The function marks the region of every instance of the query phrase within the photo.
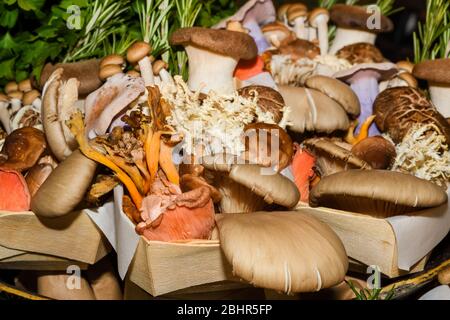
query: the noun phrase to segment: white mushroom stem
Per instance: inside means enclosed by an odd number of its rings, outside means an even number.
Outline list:
[[[185,49],[188,55],[189,63],[189,74],[188,85],[191,90],[195,91],[199,91],[206,94],[211,90],[212,90],[219,94],[232,94],[234,91],[233,73],[239,61],[231,57],[218,54],[189,45]]]
[[[377,35],[375,33],[364,31],[345,28],[337,28],[336,35],[332,45],[330,49],[330,54],[336,54],[339,50],[348,45],[362,42],[364,43],[375,44],[376,39]]]
[[[10,110],[10,114],[12,114],[16,112],[21,108],[22,104],[21,100],[16,98],[12,98],[10,101],[11,105]]]
[[[153,76],[152,66],[151,62],[148,56],[145,56],[145,57],[140,60],[139,60],[138,64],[140,69],[141,75],[144,80],[145,87],[149,86],[153,86],[155,85],[154,74]]]
[[[10,127],[10,115],[8,109],[9,103],[6,101],[0,101],[0,122],[1,122],[6,133],[8,134],[11,132]]]
[[[446,118],[450,118],[450,84],[442,84],[430,82],[429,84],[429,88],[431,99],[433,103],[439,112]]]
[[[36,110],[40,110],[38,111],[40,112],[42,104],[42,100],[39,98],[37,98],[33,101],[32,105]]]
[[[161,76],[154,76],[154,81],[156,86],[161,87],[162,83],[162,81],[160,77]]]
[[[318,28],[319,45],[322,57],[323,56],[328,54],[329,45],[328,34],[328,17],[323,15],[320,15],[316,17],[317,30]]]
[[[309,32],[306,26],[305,27],[306,17],[299,17],[294,20],[294,31],[297,37],[297,38],[302,39],[308,40],[309,36]]]
[[[310,27],[308,28],[309,32],[309,41],[313,42],[313,41],[317,40],[317,32],[316,28],[312,27]]]
[[[167,70],[163,68],[163,69],[160,70],[159,75],[160,78],[163,83],[171,85],[175,85],[174,81],[171,75]]]

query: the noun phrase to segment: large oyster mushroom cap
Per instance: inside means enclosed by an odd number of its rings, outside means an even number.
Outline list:
[[[348,268],[348,259],[344,246],[336,234],[326,225],[308,214],[308,210],[304,209],[304,213],[294,212],[257,212],[249,214],[226,214],[217,216],[217,223],[221,245],[226,258],[232,265],[234,274],[256,286],[289,293],[302,292],[314,292],[334,286],[343,281]]]
[[[399,215],[412,214],[421,210],[440,206],[447,202],[447,194],[442,188],[429,181],[421,179],[411,175],[392,171],[380,170],[350,170],[331,175],[324,178],[312,189],[310,196],[310,205],[313,207],[323,206],[365,214],[380,218],[384,218]]]
[[[436,109],[423,93],[417,89],[410,87],[398,87],[388,89],[380,93],[374,103],[374,114],[376,115],[375,122],[381,131],[389,133],[395,143],[400,143],[411,128],[413,124],[434,124],[446,138],[447,143],[450,144],[450,126],[446,120]]]

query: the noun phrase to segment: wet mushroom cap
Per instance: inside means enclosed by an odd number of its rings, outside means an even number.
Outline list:
[[[380,218],[385,218],[398,215],[408,214],[429,208],[437,207],[447,202],[447,194],[442,188],[429,181],[421,179],[411,175],[397,172],[382,170],[350,170],[331,175],[324,178],[311,190],[310,199],[310,205],[313,207],[324,206],[336,209],[365,214]]]
[[[149,44],[143,41],[140,41],[136,42],[128,48],[127,53],[127,59],[131,64],[136,63],[145,57],[151,52],[152,48]]]
[[[410,87],[398,87],[388,89],[380,93],[374,103],[375,123],[381,131],[388,133],[395,143],[400,143],[413,125],[417,123],[422,124],[435,124],[446,138],[447,144],[450,144],[450,126],[446,120],[436,109],[433,105],[423,93],[417,89]]]
[[[439,83],[450,84],[450,72],[449,74],[450,66],[450,59],[438,59],[434,60],[430,60],[424,61],[420,63],[415,66],[413,71],[413,75],[417,78],[425,80],[432,82]]]
[[[265,112],[269,112],[274,115],[274,123],[279,123],[282,118],[282,111],[285,106],[283,98],[279,92],[269,87],[257,85],[253,85],[245,87],[239,89],[238,92],[239,95],[248,99],[251,99],[257,96],[257,103],[260,108]]]
[[[381,14],[380,28],[368,29],[367,22],[371,17],[373,13],[369,13],[365,7],[340,4],[335,4],[330,10],[330,14],[331,20],[339,27],[344,28],[355,29],[375,33],[391,32],[394,28],[393,22],[387,17]]]
[[[394,145],[390,142],[384,138],[380,136],[376,136],[372,137],[369,137],[365,139],[354,145],[351,151],[354,155],[370,164],[373,169],[388,169],[394,163],[396,155],[396,150]]]
[[[304,213],[294,212],[259,212],[248,214],[224,214],[217,218],[217,223],[221,247],[227,259],[231,264],[236,275],[255,286],[289,293],[300,292],[314,292],[331,287],[343,281],[348,268],[348,258],[344,247],[338,236],[325,224],[316,219],[305,210]]]
[[[340,104],[347,113],[353,116],[358,116],[360,113],[360,108],[361,108],[359,100],[357,96],[354,92],[349,86],[342,82],[333,78],[319,75],[315,75],[307,79],[305,83],[306,87],[320,91]]]
[[[179,29],[173,33],[170,39],[171,45],[184,45],[182,46],[192,45],[219,54],[232,57],[239,61],[241,59],[248,60],[255,58],[257,54],[257,49],[256,44],[252,37],[244,33],[240,32],[225,30],[219,30],[197,27],[192,27],[188,28],[183,28]]]
[[[339,50],[336,54],[337,57],[348,61],[352,64],[371,63],[382,63],[386,60],[380,50],[375,46],[369,43],[354,43],[356,44],[351,44],[344,47]]]

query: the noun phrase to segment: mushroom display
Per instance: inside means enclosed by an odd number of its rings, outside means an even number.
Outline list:
[[[257,54],[257,48],[253,39],[245,33],[226,30],[216,30],[196,27],[179,29],[173,33],[170,40],[172,45],[183,45],[189,57],[189,74],[188,85],[191,90],[207,93],[212,90],[220,94],[228,94],[234,91],[233,73],[240,59],[249,60],[255,58]]]
[[[310,196],[310,204],[312,207],[323,206],[365,214],[381,218],[391,217],[397,215],[414,214],[428,208],[437,207],[444,204],[448,201],[446,192],[440,187],[428,181],[414,177],[414,176],[397,172],[382,170],[350,170],[331,175],[324,178],[312,189]]]
[[[438,112],[439,112],[446,118],[450,118],[450,108],[449,104],[450,98],[450,78],[448,75],[450,68],[450,58],[448,59],[440,59],[423,61],[415,66],[413,72],[414,76],[420,79],[427,80],[429,84],[429,89],[431,98]]]
[[[371,18],[371,13],[367,11],[364,7],[341,4],[335,4],[330,11],[330,19],[338,26],[335,38],[330,49],[330,54],[335,54],[342,48],[348,45],[361,42],[365,43],[374,44],[378,33],[393,31],[393,22],[385,16],[381,15],[381,19],[379,28],[371,28],[368,23]]]
[[[221,246],[226,258],[232,265],[234,274],[257,287],[267,288],[286,293],[317,292],[324,288],[329,288],[342,282],[347,271],[348,265],[348,258],[342,242],[330,227],[311,216],[307,211],[301,212],[257,212],[249,215],[243,214],[226,214],[220,217],[217,221]]]

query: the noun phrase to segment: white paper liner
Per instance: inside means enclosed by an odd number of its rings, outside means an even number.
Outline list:
[[[450,300],[450,287],[447,285],[443,285],[435,288],[431,290],[418,299],[420,300]]]

